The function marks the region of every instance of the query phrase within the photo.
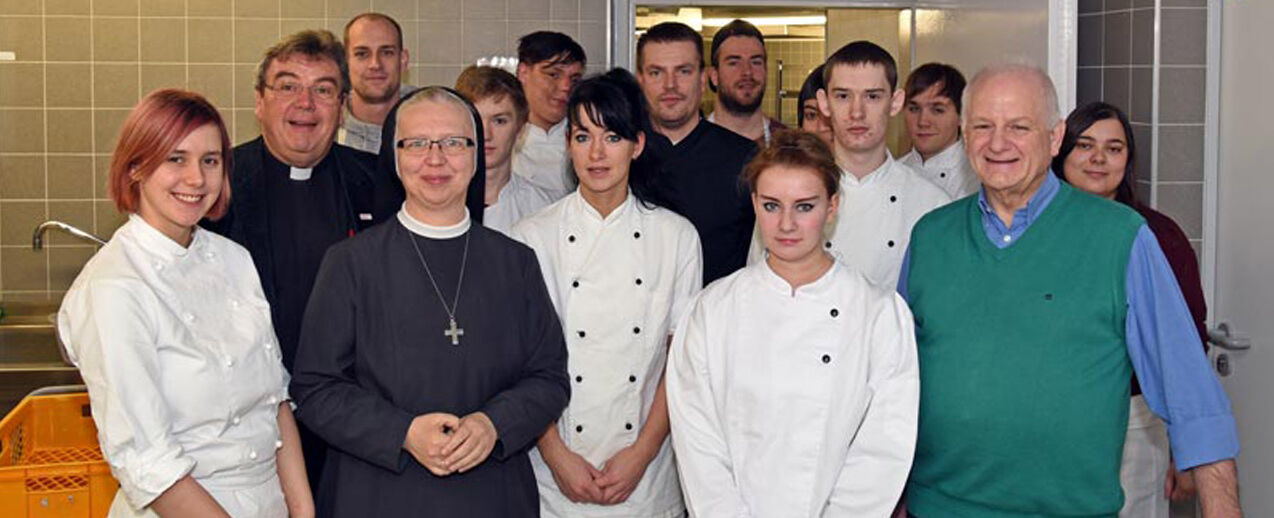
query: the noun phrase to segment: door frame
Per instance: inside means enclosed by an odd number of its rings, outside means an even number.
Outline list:
[[[611,65],[633,70],[634,51],[630,36],[635,30],[635,8],[637,4],[652,5],[715,6],[729,5],[752,6],[778,6],[843,8],[848,7],[873,8],[947,8],[965,5],[994,4],[984,0],[786,0],[610,0],[608,7],[608,57]],[[1048,0],[1049,22],[1047,71],[1057,88],[1060,113],[1068,113],[1074,108],[1077,70],[1077,32],[1078,0]]]

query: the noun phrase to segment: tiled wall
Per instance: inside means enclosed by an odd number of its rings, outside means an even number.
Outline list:
[[[1203,173],[1207,19],[1207,0],[1079,0],[1077,103],[1102,100],[1123,108],[1130,116],[1138,148],[1137,165],[1137,195],[1174,219],[1191,239],[1197,252],[1202,247]],[[1160,39],[1155,39],[1156,20],[1159,25]]]
[[[606,0],[0,0],[0,51],[15,52],[16,61],[0,61],[0,300],[59,298],[95,248],[63,235],[51,235],[46,251],[31,251],[31,231],[41,220],[58,219],[107,238],[122,220],[106,197],[105,174],[118,128],[131,106],[145,93],[160,87],[183,87],[203,92],[223,111],[237,143],[249,140],[259,133],[253,113],[252,77],[262,51],[281,36],[306,28],[326,28],[339,34],[349,17],[370,10],[388,13],[403,24],[405,44],[413,55],[408,81],[417,84],[452,84],[460,69],[482,55],[514,55],[518,36],[545,28],[570,34],[583,44],[590,58],[590,73],[606,67],[607,7]]]

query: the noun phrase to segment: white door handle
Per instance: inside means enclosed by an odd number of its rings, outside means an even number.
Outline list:
[[[1214,345],[1229,350],[1234,351],[1247,350],[1251,348],[1251,340],[1247,337],[1239,336],[1232,334],[1228,323],[1222,321],[1216,328],[1208,330],[1208,341]]]

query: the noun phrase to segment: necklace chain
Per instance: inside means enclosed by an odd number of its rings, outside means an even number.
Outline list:
[[[448,307],[437,283],[423,255],[415,237],[414,233],[409,230],[408,235],[419,260],[427,274],[433,288],[453,324],[455,320],[455,314],[458,309],[458,301],[464,277],[465,267],[467,263],[467,255],[469,248],[469,239],[472,232],[465,232],[465,240],[461,263],[455,296],[452,305]]]

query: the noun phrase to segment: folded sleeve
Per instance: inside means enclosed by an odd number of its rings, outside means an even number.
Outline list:
[[[144,508],[194,468],[196,462],[186,454],[171,431],[172,417],[160,390],[162,366],[159,357],[157,301],[151,300],[149,288],[140,283],[123,280],[90,280],[68,295],[60,311],[60,319],[69,323],[60,329],[63,341],[69,345],[89,392],[93,416],[103,454],[129,503],[136,508]]]
[[[1173,272],[1154,235],[1143,225],[1134,241],[1126,273],[1127,295],[1126,339],[1130,358],[1148,407],[1166,423],[1174,460],[1178,468],[1185,469],[1237,457],[1239,448],[1237,430],[1228,399],[1199,345],[1196,327]]]
[[[918,364],[912,315],[901,296],[894,294],[891,303],[882,305],[872,321],[870,367],[868,384],[871,397],[864,419],[851,443],[844,463],[829,500],[827,516],[889,516],[899,499],[913,460],[917,430],[919,391]]]
[[[380,395],[360,385],[355,377],[357,308],[354,295],[357,291],[353,262],[348,248],[339,246],[329,249],[322,262],[305,313],[290,389],[296,408],[296,417],[332,446],[393,472],[401,472],[413,459],[401,448],[414,415],[396,406]]]
[[[681,323],[671,345],[665,378],[673,447],[689,514],[695,517],[743,517],[750,516],[734,477],[728,449],[712,392],[707,356],[708,336],[705,311],[699,296]]]
[[[570,391],[567,373],[567,349],[555,308],[550,298],[538,263],[533,252],[527,250],[522,269],[524,301],[524,309],[519,326],[530,353],[522,369],[521,380],[488,400],[481,410],[490,418],[497,431],[498,441],[491,455],[502,461],[527,448],[559,417],[569,401]]]

